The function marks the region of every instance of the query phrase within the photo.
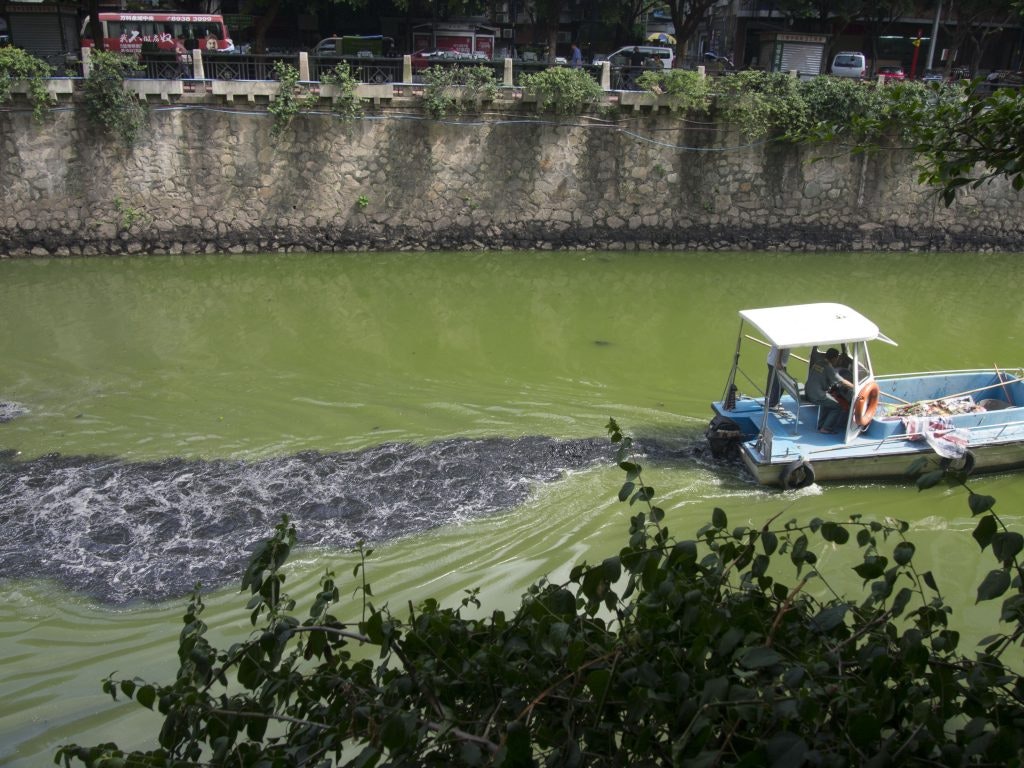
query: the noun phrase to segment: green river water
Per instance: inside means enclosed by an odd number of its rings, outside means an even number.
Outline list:
[[[191,584],[192,548],[205,544],[199,577],[214,581],[206,615],[215,638],[240,636],[248,624],[227,563],[278,514],[309,509],[323,514],[326,533],[296,559],[290,590],[303,603],[327,566],[335,569],[350,595],[351,541],[330,528],[332,510],[358,508],[360,522],[345,533],[378,540],[368,569],[377,599],[397,606],[431,595],[453,603],[469,588],[480,585],[485,606],[510,608],[531,580],[564,578],[573,564],[619,550],[630,510],[614,500],[623,477],[605,462],[576,461],[577,454],[596,451],[610,415],[629,433],[662,448],[643,464],[676,535],[691,534],[720,506],[734,524],[757,523],[772,515],[900,517],[914,522],[917,561],[933,569],[971,642],[995,628],[995,605],[974,606],[974,587],[990,566],[969,536],[972,526],[963,492],[895,484],[829,485],[786,494],[753,486],[738,470],[717,468],[695,454],[709,416],[708,402],[722,394],[741,307],[834,300],[860,309],[901,345],[873,351],[878,372],[1021,365],[1023,262],[1015,255],[509,252],[158,257],[0,262],[0,398],[24,409],[0,428],[0,448],[21,451],[14,462],[0,460],[0,549],[5,552],[0,607],[0,766],[40,766],[66,741],[152,747],[160,720],[140,707],[103,696],[99,681],[110,673],[169,679],[184,600],[179,583]],[[974,480],[1011,522],[1018,522],[1024,476],[998,475]]]

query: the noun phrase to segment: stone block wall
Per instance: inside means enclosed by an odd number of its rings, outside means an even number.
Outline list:
[[[472,249],[937,250],[1024,250],[1024,198],[1000,180],[971,191],[947,209],[932,190],[918,185],[911,152],[853,155],[841,147],[803,148],[776,142],[752,142],[721,126],[689,122],[669,112],[555,119],[526,115],[512,107],[435,122],[418,110],[394,103],[349,124],[325,111],[296,118],[281,143],[271,141],[272,118],[258,107],[219,103],[151,107],[148,125],[137,145],[129,149],[94,132],[78,107],[57,111],[46,124],[36,125],[26,110],[0,112],[0,257],[132,253]]]

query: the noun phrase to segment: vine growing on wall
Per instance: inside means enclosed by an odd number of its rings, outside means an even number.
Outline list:
[[[274,65],[274,74],[280,85],[274,100],[270,103],[268,110],[274,119],[271,135],[274,141],[281,140],[295,116],[316,106],[320,97],[311,91],[308,86],[301,83],[298,70],[287,62],[277,61]]]
[[[47,88],[47,79],[52,76],[54,69],[44,61],[29,54],[23,50],[12,46],[0,47],[0,105],[11,101],[13,84],[17,81],[27,82],[28,88],[28,97],[32,106],[34,119],[38,122],[43,122],[50,99]]]
[[[83,87],[85,109],[88,119],[105,134],[121,139],[127,145],[133,144],[139,136],[147,116],[146,106],[137,95],[125,89],[124,79],[138,70],[138,62],[134,57],[116,52],[99,51],[94,49],[91,53],[91,69]]]
[[[332,111],[346,121],[355,119],[364,113],[361,99],[356,95],[359,82],[353,73],[351,67],[348,62],[341,62],[332,69],[321,76],[321,82],[326,85],[335,86],[339,91],[339,95],[332,103]]]

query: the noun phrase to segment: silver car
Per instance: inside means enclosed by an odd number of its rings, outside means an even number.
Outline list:
[[[831,68],[831,74],[838,77],[843,77],[861,79],[865,78],[867,69],[866,64],[866,58],[864,54],[859,52],[843,51],[836,54],[833,60]]]

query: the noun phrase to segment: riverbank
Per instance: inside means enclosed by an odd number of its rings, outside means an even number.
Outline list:
[[[153,106],[141,140],[131,149],[96,134],[77,107],[63,108],[42,125],[33,123],[27,111],[0,111],[0,257],[85,256],[100,254],[301,251],[508,249],[857,251],[1024,251],[1024,199],[1001,179],[964,193],[950,209],[931,190],[918,184],[911,151],[853,155],[846,146],[806,147],[767,141],[750,141],[720,124],[691,122],[673,113],[621,113],[614,120],[589,117],[542,119],[501,104],[482,114],[438,121],[399,102],[380,106],[369,115],[346,123],[327,110],[295,117],[282,142],[272,141],[272,117],[261,107],[220,101]]]

